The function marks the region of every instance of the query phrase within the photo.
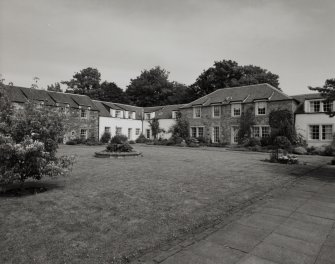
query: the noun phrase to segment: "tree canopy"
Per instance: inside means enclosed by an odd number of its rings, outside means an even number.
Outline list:
[[[258,84],[263,83],[267,83],[275,87],[280,90],[279,85],[279,75],[274,74],[269,71],[258,66],[250,65],[243,66],[239,65],[236,61],[228,60],[223,60],[221,61],[215,61],[213,66],[203,71],[193,84],[191,86],[194,95],[192,99],[195,99],[210,93],[218,89],[223,88],[234,87],[246,85]]]
[[[62,90],[60,86],[60,83],[58,82],[54,83],[56,84],[47,85],[47,90],[50,91],[58,92],[62,92]]]
[[[188,99],[186,95],[188,87],[182,84],[175,82],[169,80],[169,72],[159,66],[157,66],[149,70],[142,71],[140,75],[134,79],[131,79],[130,83],[127,88],[126,93],[128,97],[132,103],[138,106],[153,106],[162,105],[183,103]]]
[[[98,70],[94,68],[88,67],[74,74],[72,79],[69,81],[62,81],[61,83],[67,85],[66,93],[72,93],[86,95],[93,99],[112,102],[121,103],[127,103],[128,101],[124,92],[124,91],[113,82],[103,81],[105,82],[100,83],[101,79],[101,74]]]
[[[310,90],[317,91],[328,101],[332,102],[335,101],[335,78],[331,78],[326,80],[324,85],[322,86],[324,87],[309,87]],[[333,104],[333,110],[327,113],[332,117],[335,116],[335,107]]]

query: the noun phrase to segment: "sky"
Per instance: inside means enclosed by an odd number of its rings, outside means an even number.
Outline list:
[[[335,78],[335,0],[329,0],[164,0],[39,0],[0,0],[0,72],[6,83],[11,82],[19,86],[31,86],[34,76],[40,77],[39,86],[45,88],[49,84],[71,79],[74,73],[88,67],[95,67],[101,72],[102,80],[114,82],[123,89],[145,69],[149,69],[159,65],[170,72],[170,79],[188,85],[193,83],[202,71],[212,66],[215,61],[233,59],[241,65],[257,65],[279,75],[280,86],[284,92],[290,95],[309,93],[308,86],[322,86],[327,78]]]

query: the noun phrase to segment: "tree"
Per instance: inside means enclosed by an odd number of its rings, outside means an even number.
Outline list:
[[[56,84],[47,85],[47,90],[50,91],[58,92],[62,92],[62,90],[59,82],[54,83]]]
[[[128,100],[124,91],[113,82],[104,81],[100,86],[100,95],[95,98],[104,101],[106,101],[118,103],[126,103],[129,101]]]
[[[323,87],[309,87],[310,90],[317,91],[329,102],[334,102],[335,100],[335,78],[331,78],[333,79],[327,79]],[[335,115],[335,107],[333,104],[333,108],[327,113],[331,116],[329,117],[334,117]]]
[[[156,139],[158,134],[163,130],[161,128],[160,130],[159,121],[157,118],[152,118],[154,119],[149,120],[149,124],[152,132],[153,137],[155,138],[153,139]]]
[[[273,141],[277,136],[286,137],[291,143],[295,144],[297,140],[297,134],[295,129],[294,120],[294,116],[292,112],[286,109],[277,109],[279,110],[274,110],[270,112],[269,117],[269,124],[271,128],[271,137]]]
[[[62,84],[66,84],[68,86],[68,90],[73,92],[74,93],[82,94],[86,91],[90,90],[97,89],[100,87],[101,74],[100,73],[96,68],[89,67],[84,69],[83,69],[79,72],[75,73],[70,81],[61,81]]]
[[[223,60],[221,61],[215,61],[213,66],[203,71],[197,79],[195,83],[191,85],[192,93],[194,94],[193,99],[195,99],[210,93],[218,89],[223,88],[235,87],[240,86],[253,84],[268,83],[280,90],[278,80],[279,76],[257,66],[249,65],[244,66],[240,66],[237,62],[230,60]]]
[[[189,137],[189,123],[187,119],[183,117],[181,113],[179,111],[176,116],[176,123],[170,128],[169,132],[173,133],[172,134],[172,138],[178,139],[176,138],[181,138],[185,139]]]
[[[32,102],[27,103],[22,110],[12,111],[6,92],[2,87],[0,94],[0,125],[0,186],[16,182],[24,183],[28,178],[39,180],[46,176],[54,177],[67,174],[74,160],[72,158],[64,156],[58,157],[56,153],[58,146],[58,139],[62,136],[63,130],[63,126],[62,122],[63,116],[56,111],[56,109],[51,109],[47,107],[38,107]]]
[[[135,79],[131,79],[131,81],[127,88],[126,93],[130,101],[134,104],[138,106],[152,106],[183,103],[188,101],[186,96],[188,87],[182,84],[168,80],[169,72],[159,66],[157,66],[149,70],[145,70],[141,72],[140,76],[136,77]]]
[[[240,120],[240,124],[238,132],[238,142],[239,144],[243,144],[246,139],[250,139],[252,135],[252,129],[255,124],[254,115],[254,109],[251,107],[250,107],[243,112],[242,112]]]

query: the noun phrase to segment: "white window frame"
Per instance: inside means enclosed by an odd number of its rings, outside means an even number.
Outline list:
[[[88,117],[88,110],[81,108],[80,111],[80,117],[83,119],[87,119]]]
[[[237,144],[238,142],[238,138],[239,126],[231,126],[231,140],[232,144]]]
[[[152,138],[151,137],[151,130],[150,129],[146,129],[146,133],[145,137],[148,139]]]
[[[255,115],[259,116],[263,116],[267,114],[267,102],[265,101],[258,101],[260,102],[256,102],[255,113]],[[260,109],[264,109],[262,108],[264,107],[260,108],[261,103],[262,104],[264,104],[265,112],[266,113],[261,113],[260,115],[259,111]]]
[[[202,109],[201,106],[196,106],[198,107],[193,107],[193,118],[201,118],[202,113]],[[198,110],[200,111],[197,111]],[[200,115],[197,115],[198,114]]]
[[[190,128],[190,137],[194,138],[192,129],[195,129],[195,138],[202,137],[205,137],[205,130],[204,126],[193,126],[191,127]],[[199,132],[200,132],[200,129],[202,129],[202,136],[201,136]]]
[[[145,113],[145,120],[151,120],[151,113]]]
[[[215,118],[220,118],[221,116],[221,105],[213,105],[212,108],[212,117]],[[215,115],[215,108],[218,108],[219,109],[218,114],[219,115]]]
[[[308,108],[306,112],[313,113],[324,113],[328,111],[325,111],[325,104],[326,100],[322,99],[315,99],[313,100],[308,100],[307,107],[308,105]],[[320,104],[319,109],[319,111],[315,111],[315,108],[313,107],[315,102],[318,102]],[[334,109],[334,101],[329,101],[330,106],[332,112]]]
[[[117,118],[121,118],[122,114],[121,115],[121,110],[115,110],[115,117]]]
[[[240,103],[232,103],[231,106],[231,116],[234,117],[240,117],[242,112],[242,104]],[[239,114],[237,114],[239,115],[235,114],[235,109],[239,109]],[[238,106],[240,108],[235,108]]]
[[[332,124],[309,124],[307,134],[308,132],[308,137],[307,137],[309,141],[318,141],[327,142],[332,141],[334,132],[334,125]],[[331,128],[331,135],[330,139],[323,139],[323,127],[326,126],[330,126]],[[311,137],[312,133],[311,128],[312,126],[316,126],[318,127],[318,131],[319,135],[318,139],[314,139]]]
[[[80,129],[80,138],[82,139],[84,139],[82,138],[87,139],[87,129]]]
[[[268,130],[269,132],[267,137],[266,138],[270,136],[271,132],[270,127],[269,125],[254,125],[252,128],[252,135],[254,138],[265,138],[263,134],[265,133],[263,133],[263,129],[264,127],[268,128]],[[255,135],[255,130],[257,127],[259,136],[257,137]]]
[[[132,137],[132,128],[128,128],[128,132],[127,136],[130,141]]]
[[[122,135],[122,127],[116,127],[115,130],[115,135]]]
[[[177,117],[177,111],[172,111],[172,119],[176,119]]]
[[[140,128],[136,128],[135,133],[135,135],[140,135]]]
[[[107,133],[111,133],[111,127],[107,127],[105,126],[104,132]]]
[[[220,141],[220,127],[218,126],[214,126],[212,129],[212,142],[215,143],[219,143]],[[216,133],[217,130],[217,135]]]

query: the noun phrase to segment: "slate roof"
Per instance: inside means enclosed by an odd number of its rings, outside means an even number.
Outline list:
[[[292,98],[270,85],[265,83],[266,84],[260,84],[245,86],[226,88],[219,89],[190,103],[185,105],[180,108],[188,108],[194,106],[200,105],[204,106],[208,106],[212,104],[227,104],[235,102],[241,102],[248,103],[253,102],[259,100],[276,101],[287,100],[292,100]]]
[[[19,87],[19,88],[21,91],[26,97],[29,100],[43,102],[46,104],[44,105],[54,106],[55,104],[55,103],[48,93],[47,91],[38,89],[29,88]]]
[[[12,102],[23,103],[27,102],[27,98],[22,92],[20,88],[21,87],[13,86],[4,86],[4,87],[8,94],[9,98]]]
[[[307,100],[317,99],[321,99],[323,98],[320,93],[310,93],[312,94],[308,94],[294,95],[290,97],[294,98],[297,102],[298,100],[299,104],[295,112],[295,114],[300,114],[305,113],[304,106],[304,102]]]
[[[66,93],[56,92],[52,92],[50,91],[48,92],[50,96],[57,104],[62,105],[69,105],[69,106],[74,108],[78,108],[78,107],[77,103],[73,100],[70,94]]]
[[[104,117],[111,117],[110,113],[106,107],[104,103],[107,103],[105,102],[96,100],[92,100],[95,106],[95,107],[99,112],[99,116]]]
[[[175,105],[168,105],[164,106],[159,110],[156,113],[156,117],[159,119],[171,119],[172,117],[172,111],[177,111],[183,106],[185,106],[182,104],[179,104]]]
[[[72,100],[73,100],[80,106],[86,107],[90,107],[92,111],[97,110],[91,98],[85,95],[72,94],[68,94],[70,95]]]

